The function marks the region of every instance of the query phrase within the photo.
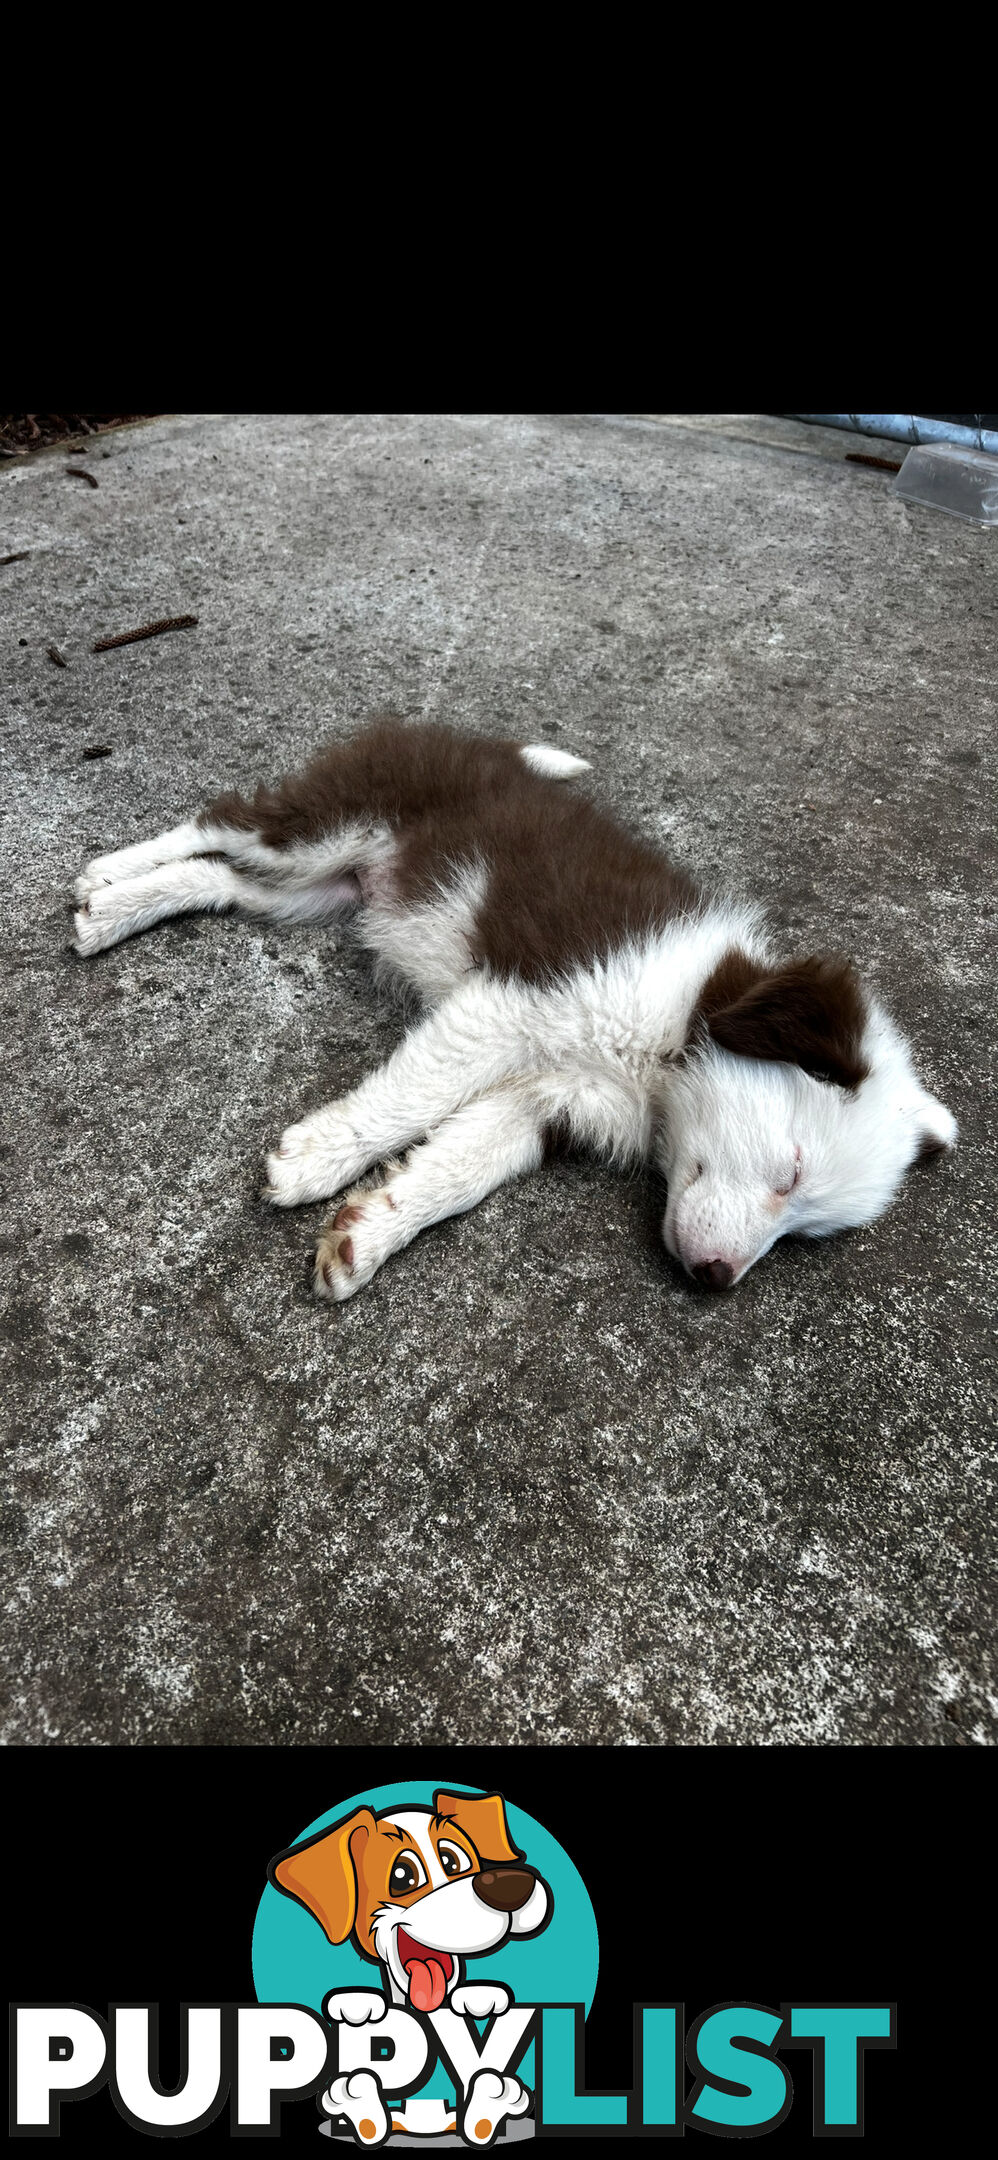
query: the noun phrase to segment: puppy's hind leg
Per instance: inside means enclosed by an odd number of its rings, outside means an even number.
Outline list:
[[[75,928],[74,948],[83,958],[92,956],[169,917],[192,912],[213,912],[236,908],[248,915],[279,921],[328,921],[341,913],[359,897],[356,881],[347,877],[318,878],[309,887],[289,887],[252,878],[213,857],[196,857],[163,865],[140,876],[93,888],[74,918]]]
[[[121,848],[91,860],[74,884],[77,903],[83,906],[94,891],[106,886],[132,881],[162,867],[216,854],[238,866],[262,868],[281,866],[281,858],[263,849],[256,831],[214,816],[211,809],[148,840]]]
[[[265,800],[251,806],[232,796],[220,798],[197,816],[151,839],[93,859],[75,882],[75,898],[82,907],[97,889],[140,878],[166,866],[218,855],[237,868],[298,888],[310,888],[322,880],[377,867],[393,854],[393,839],[389,823],[362,805],[348,814],[331,802],[327,825],[314,831],[309,820],[268,814]]]
[[[208,850],[212,844],[194,821],[187,821],[147,841],[113,851],[90,861],[75,883],[75,899],[83,907],[93,891],[101,887],[141,876],[162,865],[184,860]]]

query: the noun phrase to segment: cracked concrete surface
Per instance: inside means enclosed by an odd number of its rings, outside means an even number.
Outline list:
[[[88,445],[98,490],[65,478],[61,452],[0,473],[0,552],[31,551],[0,571],[4,760],[4,1353],[8,1465],[0,1522],[7,1578],[3,1726],[7,1742],[497,1742],[993,1744],[994,1226],[987,1135],[993,1128],[995,619],[998,537],[894,500],[887,477],[844,462],[850,439],[760,417],[172,417]],[[210,791],[275,775],[386,706],[518,737],[551,738],[593,760],[593,789],[704,878],[763,899],[789,948],[853,950],[915,1042],[921,1071],[962,1123],[957,1155],[915,1173],[882,1223],[823,1243],[779,1246],[732,1297],[709,1297],[682,1281],[656,1242],[661,1192],[581,1162],[561,1163],[426,1235],[345,1308],[318,1308],[308,1292],[310,1247],[324,1210],[271,1214],[257,1198],[261,1152],[290,1120],[354,1083],[396,1041],[402,1022],[341,933],[198,918],[172,923],[87,964],[69,950],[71,877],[91,854],[178,822]],[[188,610],[199,628],[93,657],[94,638]]]

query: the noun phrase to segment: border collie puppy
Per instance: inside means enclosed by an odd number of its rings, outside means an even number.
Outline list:
[[[520,745],[387,718],[317,756],[304,772],[248,799],[231,792],[160,838],[95,859],[77,883],[76,951],[88,957],[174,914],[233,908],[258,919],[321,922],[349,913],[378,966],[416,989],[427,1010],[386,1064],[350,1093],[289,1127],[267,1159],[267,1198],[283,1208],[345,1194],[318,1241],[314,1288],[327,1300],[346,1300],[427,1225],[473,1206],[504,1181],[537,1168],[555,1132],[623,1165],[651,1159],[668,1180],[663,1242],[692,1278],[712,1288],[731,1288],[782,1234],[822,1235],[878,1217],[916,1156],[954,1145],[957,1129],[950,1112],[918,1083],[907,1044],[842,956],[773,959],[757,908],[703,895],[688,875],[566,785],[589,766],[551,745]],[[380,1183],[355,1183],[374,1163],[386,1164]]]

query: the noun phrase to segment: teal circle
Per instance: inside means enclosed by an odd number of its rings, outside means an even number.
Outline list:
[[[494,1953],[468,1960],[465,1978],[470,1982],[492,1980],[507,1987],[518,2002],[582,2002],[588,2018],[598,1980],[599,1948],[595,1915],[585,1884],[567,1853],[545,1827],[523,1809],[507,1803],[506,1812],[512,1840],[547,1884],[552,1898],[552,1915],[544,1931],[531,1940],[508,1938]],[[257,2000],[262,2003],[296,2003],[320,2013],[326,1995],[333,1989],[373,1988],[380,1985],[380,1968],[359,1954],[352,1942],[330,1945],[317,1921],[297,1903],[267,1883],[257,1908],[252,1937],[252,1976]],[[347,1797],[305,1826],[292,1842],[299,1843],[367,1804],[376,1814],[405,1805],[433,1806],[437,1784],[421,1781],[390,1782]],[[436,2097],[453,2092],[453,2081],[439,2061],[420,2090],[421,2096]],[[519,2070],[528,2086],[533,2080],[533,2045]],[[447,1791],[463,1790],[449,1783]]]

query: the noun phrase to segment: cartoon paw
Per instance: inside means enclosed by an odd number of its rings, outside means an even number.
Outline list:
[[[481,2070],[472,2078],[464,2108],[461,2127],[461,2134],[469,2144],[484,2148],[493,2143],[503,2122],[508,2118],[523,2115],[529,2110],[531,2099],[530,2091],[514,2076],[505,2076],[493,2070]]]
[[[341,2022],[354,2026],[382,2021],[386,2014],[386,2004],[384,1996],[376,1990],[336,1990],[327,1996],[323,2005],[323,2014],[330,2022]]]
[[[335,2078],[322,2097],[322,2108],[333,2117],[343,2117],[349,2122],[358,2143],[370,2147],[382,2144],[391,2126],[382,2099],[380,2085],[371,2072],[359,2070]]]
[[[329,1301],[341,1303],[366,1285],[399,1242],[396,1205],[386,1186],[365,1190],[359,1189],[349,1192],[331,1222],[325,1226],[317,1245],[314,1280],[315,1295]]]
[[[450,1999],[450,2007],[459,2014],[479,2019],[502,2015],[508,2008],[512,1998],[509,1991],[501,1984],[489,1983],[461,1985],[454,1990]]]

